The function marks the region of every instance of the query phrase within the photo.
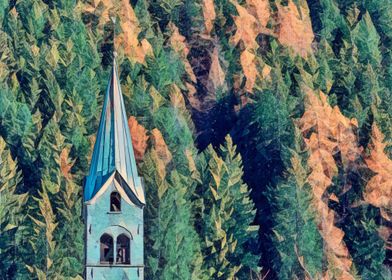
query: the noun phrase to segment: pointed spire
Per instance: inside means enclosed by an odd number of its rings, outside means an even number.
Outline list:
[[[137,170],[130,132],[128,125],[124,103],[117,71],[116,54],[114,53],[112,73],[109,82],[105,96],[100,122],[93,153],[89,174],[87,177],[84,192],[84,201],[88,201],[95,196],[95,195],[113,173],[118,172],[140,204],[145,204],[144,191]]]

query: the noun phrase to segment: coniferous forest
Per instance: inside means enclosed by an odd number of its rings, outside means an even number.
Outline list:
[[[181,280],[194,279],[282,279],[367,280],[392,279],[392,0],[4,0],[0,0],[0,279],[83,279],[84,229],[82,218],[83,181],[88,171],[114,51],[118,53],[119,72],[139,173],[144,179],[146,202],[144,213],[145,279]]]

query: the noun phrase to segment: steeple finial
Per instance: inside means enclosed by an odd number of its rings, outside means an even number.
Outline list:
[[[116,17],[114,16],[112,16],[111,19],[113,23],[113,61],[115,64],[115,60],[117,56],[117,54],[115,42],[116,28],[115,29],[116,25]]]

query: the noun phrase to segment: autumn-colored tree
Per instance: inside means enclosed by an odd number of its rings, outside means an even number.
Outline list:
[[[349,164],[350,161],[354,161],[359,155],[361,151],[357,146],[357,141],[353,129],[358,124],[353,120],[349,120],[342,115],[338,108],[332,108],[328,103],[325,95],[321,92],[317,94],[308,87],[303,87],[307,97],[307,106],[304,114],[298,123],[301,131],[305,136],[305,142],[309,152],[308,166],[313,170],[308,177],[308,181],[312,189],[315,208],[317,215],[317,221],[321,236],[323,236],[324,248],[328,263],[328,270],[325,275],[344,278],[344,277],[353,279],[351,272],[352,261],[348,250],[343,240],[344,232],[335,225],[335,212],[330,208],[324,195],[332,183],[333,177],[337,175],[338,169],[335,160],[333,156],[335,149],[339,150],[344,164]]]
[[[375,175],[368,181],[364,191],[364,197],[365,201],[376,207],[380,210],[383,221],[381,225],[378,229],[385,242],[385,246],[387,254],[387,265],[390,264],[390,257],[392,253],[391,242],[392,236],[391,227],[389,224],[391,220],[391,198],[392,186],[389,179],[392,166],[392,162],[388,155],[386,150],[387,144],[384,136],[379,129],[376,123],[373,123],[372,130],[371,141],[368,148],[369,150],[369,154],[365,159],[367,165]],[[384,230],[385,234],[381,234]]]

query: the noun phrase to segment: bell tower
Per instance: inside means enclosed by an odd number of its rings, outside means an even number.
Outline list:
[[[141,179],[138,175],[123,98],[118,77],[116,61],[114,57],[111,75],[104,99],[100,122],[88,175],[85,182],[83,198],[83,215],[85,226],[85,279],[91,280],[118,279],[140,280],[144,279],[143,233],[143,210],[145,203],[145,197]]]

